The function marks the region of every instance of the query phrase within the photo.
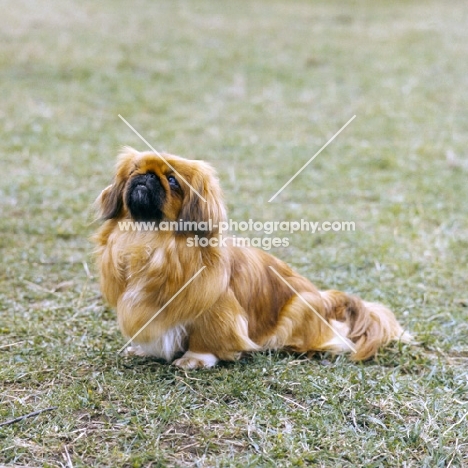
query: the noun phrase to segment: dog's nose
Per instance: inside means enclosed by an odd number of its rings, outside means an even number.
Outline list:
[[[160,180],[158,176],[154,173],[152,172],[148,172],[138,175],[135,179],[135,184],[138,186],[155,187],[159,184],[160,186]]]
[[[146,185],[150,184],[153,188],[154,187],[159,184],[160,186],[160,180],[158,176],[154,173],[152,172],[148,172],[144,174],[144,181],[145,185]]]

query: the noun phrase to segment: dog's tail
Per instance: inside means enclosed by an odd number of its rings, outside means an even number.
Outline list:
[[[322,298],[327,320],[333,328],[335,336],[327,344],[327,348],[332,351],[341,352],[351,350],[353,360],[365,360],[375,355],[379,348],[394,340],[399,340],[406,343],[413,341],[411,335],[404,331],[391,310],[380,304],[363,301],[359,298],[339,291],[329,290],[320,293]]]

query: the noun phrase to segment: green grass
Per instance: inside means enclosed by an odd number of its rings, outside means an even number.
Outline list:
[[[57,409],[0,429],[0,465],[67,467],[65,447],[74,466],[239,466],[406,467],[467,466],[468,413],[468,343],[466,269],[468,261],[467,179],[468,107],[468,8],[463,1],[348,1],[163,2],[154,0],[90,2],[2,1],[0,184],[0,422],[51,406]],[[94,228],[90,205],[110,178],[115,156],[122,144],[147,149],[116,115],[120,113],[158,149],[211,162],[219,171],[232,219],[351,220],[357,223],[356,233],[297,233],[290,237],[290,247],[273,251],[322,288],[341,288],[390,305],[420,345],[384,349],[374,361],[355,363],[325,355],[314,359],[277,353],[258,354],[214,369],[186,373],[153,360],[115,356],[123,344],[113,312],[101,302],[88,239]],[[270,205],[266,201],[355,113],[358,118]]]

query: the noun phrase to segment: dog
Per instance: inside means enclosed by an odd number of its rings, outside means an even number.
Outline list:
[[[221,242],[220,224],[227,219],[221,188],[215,170],[206,162],[186,159],[172,155],[137,151],[127,146],[118,158],[114,180],[97,198],[96,207],[103,222],[93,238],[103,297],[116,311],[121,333],[132,342],[127,349],[129,354],[161,358],[185,369],[211,367],[220,361],[233,361],[245,352],[282,349],[300,353],[326,352],[339,353],[350,352],[352,360],[365,360],[375,355],[379,348],[394,340],[411,341],[411,337],[400,325],[392,312],[383,305],[364,301],[355,296],[334,290],[320,291],[308,280],[293,270],[284,262],[262,250],[239,247],[231,240]],[[150,222],[156,229],[122,229],[126,222]],[[163,224],[172,222],[175,229],[159,229]],[[195,237],[206,242],[193,243]],[[182,224],[190,229],[177,229]]]

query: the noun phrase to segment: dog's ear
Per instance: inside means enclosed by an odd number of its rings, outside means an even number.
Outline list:
[[[123,207],[123,195],[122,193],[124,184],[115,182],[104,189],[98,197],[95,202],[95,206],[97,209],[100,219],[105,220],[116,218],[121,214]]]
[[[129,147],[124,147],[122,152],[118,156],[116,168],[116,174],[113,183],[104,189],[98,197],[95,203],[100,218],[106,220],[116,218],[121,215],[123,208],[123,193],[125,185],[135,161],[139,154],[137,151]]]
[[[185,184],[185,194],[182,208],[180,213],[180,217],[183,221],[192,222],[196,222],[199,227],[196,232],[205,235],[212,235],[219,231],[218,227],[220,222],[226,220],[226,212],[223,200],[223,196],[215,170],[207,163],[200,161],[190,161],[191,169],[190,173],[191,177],[186,180],[190,183],[190,187]]]

